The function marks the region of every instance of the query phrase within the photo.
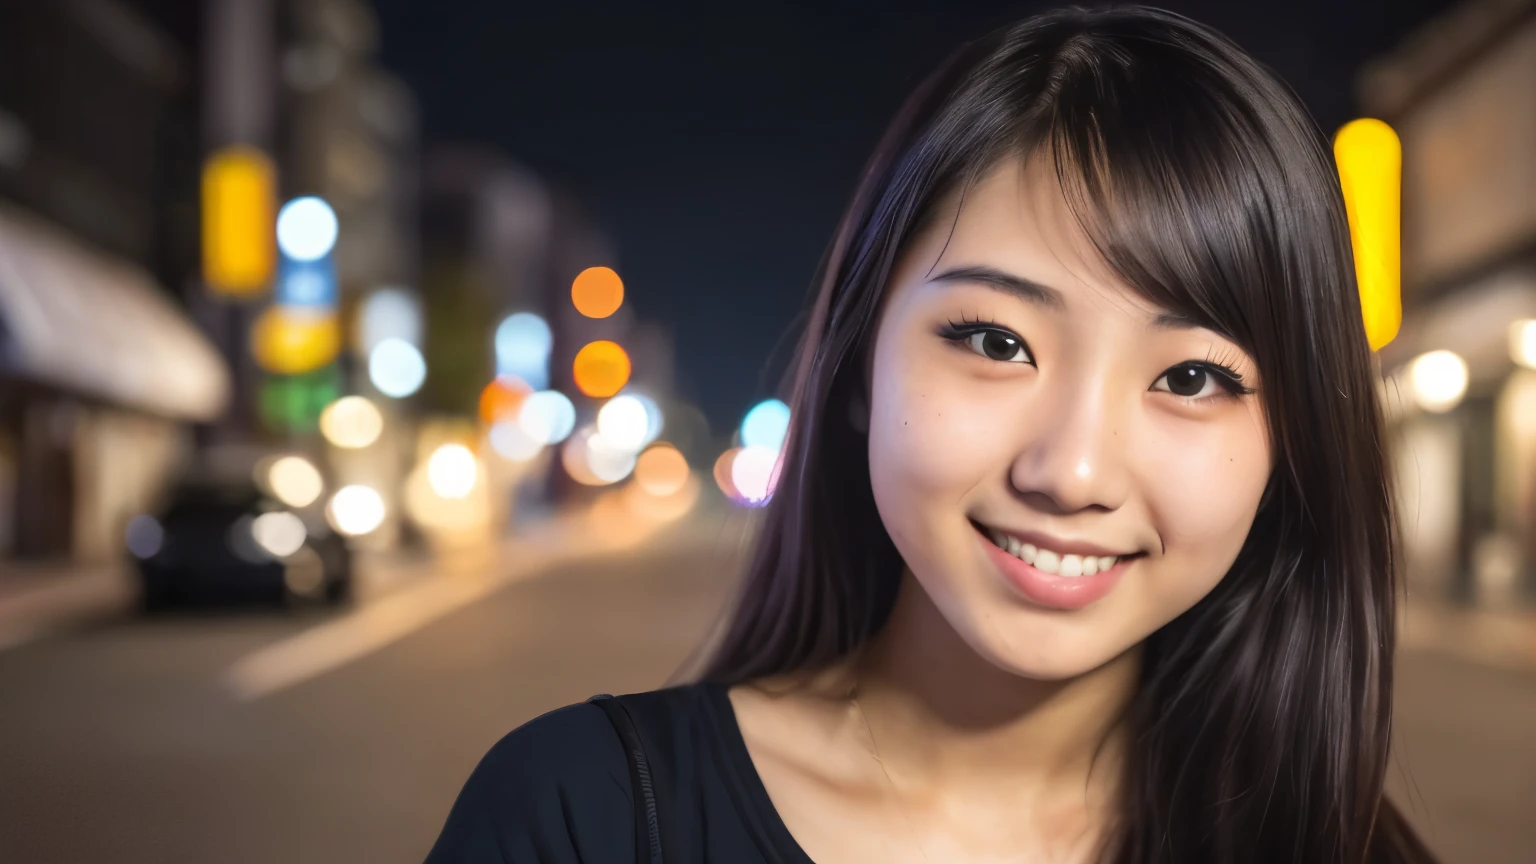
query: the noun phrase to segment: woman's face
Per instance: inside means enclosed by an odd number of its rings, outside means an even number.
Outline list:
[[[882,309],[869,369],[869,458],[874,496],[885,526],[904,560],[940,612],[973,649],[1000,668],[1034,679],[1059,679],[1087,672],[1115,658],[1199,601],[1233,564],[1251,525],[1272,466],[1256,364],[1235,343],[1147,303],[1111,272],[1076,224],[1049,163],[1007,161],[967,193],[956,217],[954,201],[912,242],[897,265]]]

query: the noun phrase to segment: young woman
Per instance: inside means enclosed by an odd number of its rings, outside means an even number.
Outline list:
[[[783,465],[737,604],[699,682],[623,698],[641,743],[627,748],[600,704],[571,705],[530,722],[498,743],[466,783],[430,862],[811,864],[1029,862],[1373,864],[1432,860],[1382,790],[1388,763],[1394,639],[1395,528],[1372,364],[1357,296],[1346,215],[1326,140],[1290,91],[1224,37],[1171,13],[1126,7],[1037,16],[966,46],[913,94],[872,157],[831,246],[797,362]],[[632,771],[630,748],[650,759]]]

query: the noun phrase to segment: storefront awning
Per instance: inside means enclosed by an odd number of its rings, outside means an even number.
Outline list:
[[[0,375],[33,380],[160,415],[187,420],[209,420],[221,413],[230,394],[229,372],[217,350],[141,269],[83,245],[65,232],[14,208],[0,206]]]

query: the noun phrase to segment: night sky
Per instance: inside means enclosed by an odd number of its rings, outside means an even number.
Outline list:
[[[681,392],[699,403],[717,429],[734,426],[750,403],[773,394],[795,338],[814,270],[865,158],[906,92],[959,43],[989,28],[1059,4],[1019,2],[737,2],[697,11],[660,3],[515,2],[511,0],[375,0],[382,24],[382,63],[415,88],[428,142],[489,142],[577,195],[619,247],[618,267],[638,314],[668,324],[676,341]],[[1449,6],[1445,0],[1371,0],[1367,2],[1205,0],[1162,4],[1219,29],[1280,74],[1302,96],[1322,128],[1331,131],[1355,115],[1354,80],[1358,67]]]

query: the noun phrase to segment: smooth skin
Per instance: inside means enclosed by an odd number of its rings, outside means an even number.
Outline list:
[[[1110,270],[1072,216],[1049,161],[1010,159],[947,204],[902,254],[887,291],[867,369],[867,402],[854,419],[867,427],[873,492],[881,518],[905,563],[893,617],[864,649],[828,670],[748,682],[730,694],[756,768],[789,831],[817,864],[1090,861],[1112,824],[1126,736],[1117,718],[1134,694],[1144,639],[1209,593],[1235,562],[1273,466],[1257,367],[1238,345],[1148,303]],[[1138,554],[1110,593],[1080,610],[1036,606],[1002,576],[977,525]],[[1241,394],[1225,387],[1221,366],[1240,378]]]

